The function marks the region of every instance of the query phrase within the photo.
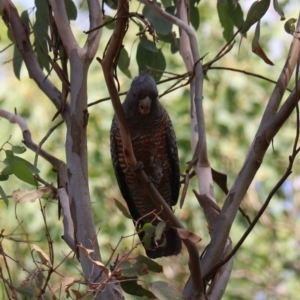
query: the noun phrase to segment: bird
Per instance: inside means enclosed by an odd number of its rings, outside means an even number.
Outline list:
[[[157,88],[154,78],[148,73],[144,72],[133,79],[131,86],[122,105],[124,112],[126,121],[130,134],[134,154],[138,162],[143,166],[143,170],[171,209],[176,204],[178,199],[180,187],[180,172],[177,143],[174,129],[170,118],[167,112],[159,101]],[[157,211],[155,205],[146,191],[141,185],[133,172],[128,167],[124,158],[122,141],[118,123],[116,116],[114,116],[112,122],[110,133],[111,151],[111,155],[113,167],[119,188],[123,197],[127,204],[130,213],[135,224],[139,220],[138,228],[142,228],[145,223],[152,223],[155,227],[159,221],[151,212],[155,210],[157,214],[164,222],[162,214]],[[138,230],[139,239],[143,242],[147,257],[156,258],[167,256],[178,255],[181,251],[182,243],[177,231],[166,222],[166,227],[159,241],[155,241],[152,235],[150,245],[145,245],[143,240],[145,232]]]

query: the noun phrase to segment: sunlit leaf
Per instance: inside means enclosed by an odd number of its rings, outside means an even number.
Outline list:
[[[14,155],[12,151],[11,150],[7,150],[5,151],[6,155],[6,161],[10,167],[14,175],[21,180],[25,182],[36,186],[38,184],[37,183],[32,173],[26,164],[21,160],[16,160]]]
[[[161,222],[157,224],[155,232],[155,239],[153,240],[158,241],[162,238],[162,235],[166,227],[166,223],[162,222]]]
[[[19,162],[20,162],[24,163],[31,172],[33,174],[38,174],[40,172],[38,168],[37,168],[32,164],[26,160],[21,157],[14,155],[13,156],[14,161]],[[6,165],[9,166],[7,159],[7,158],[2,162]],[[8,172],[9,172],[9,170],[5,171]],[[10,151],[9,149],[8,151]]]
[[[143,238],[143,242],[145,249],[151,249],[152,239],[153,234],[155,231],[156,227],[154,226],[150,223],[145,223],[142,228],[142,229],[140,230],[145,232],[145,234]]]
[[[114,199],[115,203],[115,204],[117,207],[122,213],[126,218],[131,219],[132,219],[132,218],[125,206],[120,202],[116,199]]]
[[[169,282],[157,281],[155,282],[150,283],[150,289],[152,292],[158,299],[163,300],[175,299],[180,300],[185,300],[185,299],[181,293],[181,292],[170,286]]]
[[[245,22],[241,31],[242,34],[245,34],[250,28],[253,25],[261,19],[267,11],[270,5],[270,0],[263,0],[259,1],[255,1],[251,6],[248,12]]]

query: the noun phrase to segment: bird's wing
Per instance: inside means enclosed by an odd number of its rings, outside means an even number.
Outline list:
[[[120,137],[119,128],[115,116],[112,122],[112,123],[110,135],[110,139],[111,147],[110,147],[113,166],[115,173],[116,178],[122,195],[126,202],[131,215],[133,219],[133,220],[137,221],[141,216],[138,211],[131,196],[129,188],[126,181],[125,175],[120,165],[119,158],[121,154],[119,149],[118,146],[117,137],[121,138]]]
[[[169,118],[169,122],[167,125],[167,131],[166,133],[167,137],[168,153],[170,164],[171,172],[170,176],[171,192],[172,197],[171,200],[171,205],[173,206],[177,204],[179,194],[180,184],[180,168],[179,164],[178,151],[176,137],[174,129],[170,119]]]

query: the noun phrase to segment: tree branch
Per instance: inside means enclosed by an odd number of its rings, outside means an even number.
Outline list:
[[[276,86],[267,106],[262,120],[258,130],[242,168],[228,194],[226,198],[214,233],[206,255],[204,256],[202,265],[203,269],[203,275],[206,276],[215,263],[220,257],[233,222],[239,207],[255,175],[261,164],[266,151],[271,141],[274,137],[283,123],[285,122],[292,112],[292,107],[296,107],[295,93],[292,93],[282,108],[289,108],[282,114],[280,109],[276,116],[277,109],[287,85],[296,63],[300,49],[300,40],[294,37],[289,54],[290,53]],[[300,20],[299,18],[296,32],[300,32]],[[281,121],[277,125],[275,124],[279,117]],[[270,125],[277,126],[271,129]]]
[[[75,38],[71,29],[69,19],[68,19],[65,7],[65,2],[60,0],[50,0],[51,5],[54,15],[55,22],[64,46],[66,53],[70,59],[71,51],[77,48],[78,54],[81,58],[82,57],[84,53],[79,46]]]
[[[32,140],[31,135],[31,133],[26,122],[21,116],[13,114],[9,112],[2,109],[0,109],[0,116],[4,118],[13,124],[18,124],[22,132],[23,137],[25,145],[34,152],[36,153],[38,150],[40,155],[41,156],[51,164],[56,171],[58,171],[61,166],[64,162],[51,155],[50,153],[44,150]]]
[[[2,10],[2,17],[6,25],[10,31],[13,37],[15,44],[19,51],[24,61],[30,77],[35,81],[38,86],[48,97],[53,103],[58,110],[61,105],[61,94],[51,82],[43,72],[39,64],[36,56],[33,51],[31,43],[29,39],[29,34],[20,17],[17,10],[14,5],[10,0],[0,0],[0,7]]]
[[[98,50],[100,40],[102,33],[102,29],[101,25],[103,24],[103,16],[102,9],[101,9],[99,1],[95,0],[87,0],[88,4],[90,23],[90,29],[97,27],[100,29],[90,32],[88,35],[86,42],[84,46],[84,49],[86,49],[86,53],[88,57],[93,58]]]

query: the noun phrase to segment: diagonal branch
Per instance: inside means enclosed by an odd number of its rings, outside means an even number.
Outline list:
[[[288,59],[282,71],[275,87],[266,107],[260,126],[265,123],[273,117],[276,113],[278,109],[284,93],[287,89],[287,87],[292,75],[298,60],[299,52],[299,40],[300,36],[299,32],[300,26],[300,17],[298,20],[297,27],[293,36],[293,40],[288,55]]]
[[[9,112],[2,109],[0,109],[0,117],[4,118],[13,124],[18,124],[22,132],[22,133],[24,140],[25,145],[30,149],[35,152],[39,151],[39,155],[41,156],[51,164],[56,171],[58,171],[64,162],[58,159],[52,155],[48,152],[44,150],[32,140],[31,135],[31,133],[26,122],[21,116],[13,114]]]

